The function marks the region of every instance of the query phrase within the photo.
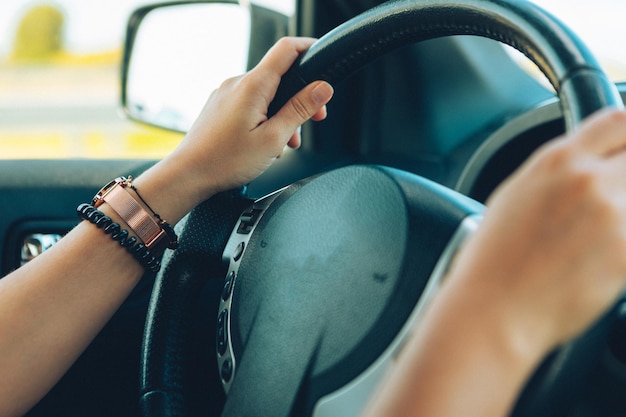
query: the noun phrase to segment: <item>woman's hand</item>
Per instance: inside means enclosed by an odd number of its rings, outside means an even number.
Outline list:
[[[590,118],[577,133],[553,141],[540,150],[497,190],[487,203],[488,211],[479,230],[457,261],[451,276],[462,289],[493,308],[522,344],[534,344],[530,347],[544,352],[572,338],[584,330],[621,296],[626,284],[626,113],[612,110],[602,112]]]
[[[330,99],[333,92],[331,86],[324,82],[312,83],[295,96],[271,119],[267,119],[267,109],[275,94],[282,76],[288,70],[300,53],[309,48],[315,40],[306,38],[283,38],[273,46],[257,67],[245,75],[227,80],[211,96],[200,116],[191,129],[186,140],[199,147],[204,146],[206,155],[198,162],[198,167],[214,177],[216,189],[222,190],[239,186],[249,182],[266,170],[287,144],[295,148],[300,146],[299,127],[309,119],[322,120],[326,116],[325,105]],[[192,157],[200,150],[192,145]]]
[[[244,75],[227,80],[211,95],[196,121],[178,148],[158,165],[159,172],[167,175],[170,182],[175,182],[178,188],[170,191],[164,176],[159,182],[162,194],[165,187],[176,196],[178,203],[174,213],[167,218],[176,219],[214,193],[246,184],[264,172],[281,153],[286,145],[295,148],[300,146],[299,127],[309,119],[319,121],[326,117],[325,104],[332,98],[333,90],[328,83],[320,81],[311,83],[296,95],[273,117],[267,118],[268,107],[274,96],[282,76],[290,67],[299,55],[311,46],[315,40],[308,38],[283,38],[275,44],[255,68]],[[156,186],[141,184],[153,204],[166,215],[168,202],[160,202]],[[145,182],[147,177],[153,174],[152,170],[140,177],[140,182]]]

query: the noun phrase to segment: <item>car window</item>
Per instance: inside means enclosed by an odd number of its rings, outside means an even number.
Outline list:
[[[121,117],[119,111],[119,74],[125,28],[129,14],[139,6],[154,2],[143,0],[61,0],[38,2],[30,0],[0,1],[0,159],[65,158],[160,158],[169,152],[182,139],[180,134],[137,124]],[[294,0],[259,0],[260,4],[291,15],[294,8]]]

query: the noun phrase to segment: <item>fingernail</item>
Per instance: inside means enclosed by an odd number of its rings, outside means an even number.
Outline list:
[[[311,95],[314,101],[319,104],[324,104],[328,102],[331,98],[334,92],[334,90],[330,84],[322,81],[312,90]]]

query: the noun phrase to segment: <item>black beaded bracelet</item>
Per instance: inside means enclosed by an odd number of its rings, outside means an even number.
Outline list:
[[[137,243],[138,239],[133,236],[129,236],[129,231],[121,228],[120,224],[116,223],[109,217],[89,203],[82,203],[77,208],[77,213],[80,218],[88,221],[104,231],[104,233],[110,235],[113,240],[118,242],[123,247],[139,262],[148,270],[152,272],[159,272],[161,265],[160,260],[141,242]]]

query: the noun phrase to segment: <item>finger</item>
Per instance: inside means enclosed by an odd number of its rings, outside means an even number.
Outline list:
[[[320,121],[324,120],[327,116],[327,109],[325,105],[316,113],[316,114],[311,117],[311,120],[318,121]]]
[[[287,145],[292,149],[298,149],[301,145],[302,138],[301,131],[301,127],[300,125],[287,143]],[[323,106],[316,114],[311,117],[311,120],[318,121],[324,120],[326,118],[327,114],[326,106]]]
[[[305,122],[322,110],[325,105],[332,98],[333,92],[333,88],[326,82],[322,81],[318,81],[308,85],[289,100],[274,117],[270,118],[263,126],[268,129],[277,129],[277,132],[294,132]]]
[[[294,134],[291,137],[287,143],[287,147],[288,146],[292,149],[298,149],[301,145],[301,135],[300,128],[298,128]]]
[[[306,51],[316,40],[315,38],[297,37],[285,37],[280,39],[277,43],[273,45],[256,67],[256,70],[269,74],[277,75],[283,75],[291,66],[302,52]]]
[[[294,149],[298,149],[301,145],[301,126],[299,126],[294,134],[290,139],[287,144],[290,148]],[[311,117],[311,120],[320,121],[324,120],[327,116],[327,110],[325,104],[316,114]]]
[[[626,151],[626,112],[612,109],[608,110],[603,110],[589,117],[582,125],[580,129],[573,139],[586,150],[602,156],[611,156],[620,152]]]

